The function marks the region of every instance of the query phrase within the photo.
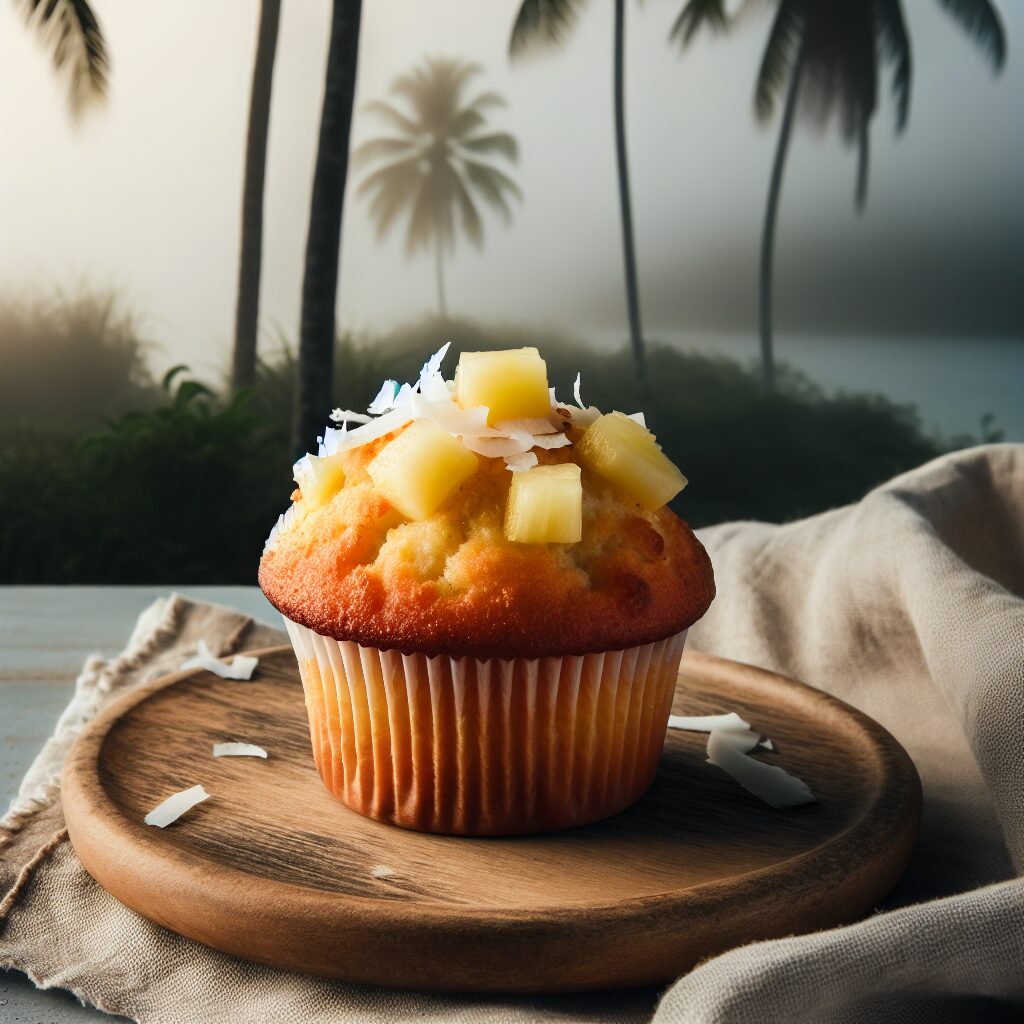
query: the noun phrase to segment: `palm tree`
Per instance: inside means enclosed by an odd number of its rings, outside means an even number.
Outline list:
[[[897,133],[902,132],[908,120],[912,71],[910,42],[900,0],[846,0],[842,3],[823,3],[818,0],[779,0],[757,78],[755,93],[755,116],[764,123],[772,117],[779,94],[785,91],[781,126],[770,177],[760,254],[760,338],[763,382],[766,390],[773,391],[772,278],[775,232],[782,181],[798,100],[804,112],[821,125],[837,113],[843,141],[857,147],[858,159],[854,198],[858,213],[866,203],[869,160],[869,124],[876,111],[881,65],[890,64]],[[1006,40],[998,13],[990,0],[937,0],[983,50],[997,73],[1005,62]],[[672,36],[685,47],[701,24],[721,30],[727,23],[723,0],[689,0],[673,27]]]
[[[109,59],[105,40],[97,18],[86,0],[14,0],[22,10],[27,22],[50,52],[55,71],[66,78],[68,106],[73,119],[79,119],[90,105],[101,103],[106,97],[108,85]]]
[[[242,207],[241,240],[232,371],[232,388],[236,391],[253,383],[255,377],[262,241],[264,187],[272,82],[280,16],[280,0],[262,0],[252,81],[245,161]]]
[[[361,165],[384,162],[361,182],[358,194],[370,197],[370,209],[380,239],[403,211],[409,213],[406,240],[407,256],[433,247],[439,312],[446,315],[443,267],[445,254],[454,250],[457,218],[468,240],[479,248],[483,242],[483,226],[476,198],[499,210],[507,223],[511,217],[508,196],[522,198],[515,181],[485,158],[502,157],[513,163],[519,158],[515,137],[505,132],[485,132],[485,111],[505,104],[495,92],[482,92],[466,104],[462,99],[468,82],[483,70],[477,65],[446,59],[427,58],[420,66],[394,80],[390,92],[408,101],[408,113],[383,100],[372,101],[364,108],[388,123],[393,133],[366,141],[353,152],[353,161]]]
[[[614,0],[614,32],[613,55],[615,139],[620,212],[622,228],[625,286],[631,343],[638,379],[643,393],[647,390],[645,351],[642,331],[625,130],[624,73],[625,0]],[[523,0],[515,21],[510,42],[510,54],[515,59],[540,44],[559,45],[571,29],[586,0]]]
[[[332,15],[322,111],[312,193],[302,290],[297,397],[292,432],[293,446],[298,453],[312,448],[318,431],[326,421],[331,407],[331,390],[342,213],[348,165],[349,140],[354,100],[362,0],[332,0]]]

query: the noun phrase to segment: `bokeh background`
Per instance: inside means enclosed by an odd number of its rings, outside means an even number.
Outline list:
[[[3,582],[253,582],[262,539],[288,499],[291,458],[310,443],[309,416],[325,418],[324,380],[334,404],[363,409],[386,375],[406,380],[443,340],[465,349],[538,344],[564,394],[580,369],[586,398],[600,406],[647,410],[665,447],[692,481],[676,506],[695,526],[732,518],[792,519],[856,499],[877,483],[951,448],[1024,436],[1024,5],[1008,0],[745,1],[374,0],[363,7],[336,293],[334,362],[299,348],[308,230],[327,216],[313,199],[331,23],[358,7],[349,0],[246,0],[143,5],[127,0],[91,0],[110,65],[104,72],[78,44],[83,4],[62,0],[49,24],[33,3],[3,0],[0,11],[0,576]],[[261,17],[269,96],[258,296],[247,295],[259,346],[251,381],[237,372],[239,267],[247,144]],[[766,205],[794,76],[798,76],[772,245],[774,380],[765,385],[759,293]],[[614,99],[617,10],[621,12],[623,102],[638,316],[630,328]]]

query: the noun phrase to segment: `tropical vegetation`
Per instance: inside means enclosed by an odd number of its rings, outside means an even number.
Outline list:
[[[478,205],[481,201],[496,210],[507,221],[511,219],[510,198],[522,198],[515,181],[491,161],[499,157],[515,164],[519,147],[512,134],[487,130],[487,112],[505,104],[501,96],[493,91],[480,92],[468,100],[464,96],[470,81],[482,72],[481,66],[450,59],[428,58],[410,72],[397,77],[390,88],[393,95],[406,101],[406,111],[386,100],[373,100],[364,109],[387,124],[391,133],[369,139],[352,152],[354,166],[378,165],[361,183],[357,194],[366,198],[380,239],[403,213],[407,216],[406,251],[409,256],[421,250],[433,251],[439,314],[447,315],[444,281],[444,259],[453,251],[459,231],[478,249],[483,243],[483,222]]]
[[[771,119],[780,94],[784,93],[782,119],[771,172],[761,243],[759,285],[759,325],[763,387],[770,391],[774,386],[772,283],[775,233],[783,176],[797,107],[820,126],[837,117],[843,141],[857,148],[858,160],[854,197],[858,212],[866,202],[869,164],[869,127],[878,107],[879,77],[886,66],[890,67],[897,133],[902,132],[908,121],[912,79],[911,42],[900,0],[863,0],[831,4],[818,0],[775,0],[775,14],[755,82],[755,112],[761,122]],[[997,9],[989,0],[938,0],[939,4],[981,48],[997,73],[1005,61],[1006,41]],[[674,25],[671,37],[685,48],[702,24],[719,33],[730,24],[724,0],[688,0]]]
[[[178,367],[158,386],[149,372],[141,320],[110,295],[41,300],[28,306],[0,304],[0,330],[22,341],[7,352],[0,390],[0,577],[2,583],[252,582],[264,536],[288,500],[292,450],[288,434],[298,366],[288,346],[258,364],[256,384],[234,396]],[[695,526],[736,518],[789,519],[858,499],[868,488],[969,438],[944,441],[925,436],[913,410],[871,395],[827,395],[782,365],[775,394],[764,393],[755,368],[651,344],[649,398],[661,443],[692,481],[674,505]],[[365,408],[384,378],[414,379],[425,357],[446,337],[468,350],[539,345],[558,394],[568,400],[577,371],[583,369],[583,399],[604,408],[638,409],[642,398],[629,347],[602,354],[573,337],[532,327],[431,317],[384,333],[342,337],[334,347],[331,401],[348,408]],[[983,440],[999,437],[988,427]]]

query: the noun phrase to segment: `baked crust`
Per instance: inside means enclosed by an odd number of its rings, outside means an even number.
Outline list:
[[[686,524],[667,508],[648,513],[584,468],[583,537],[578,545],[520,544],[504,540],[503,519],[511,475],[501,459],[480,458],[480,467],[430,518],[408,523],[374,489],[365,467],[395,433],[345,454],[346,485],[323,507],[305,512],[299,499],[293,521],[281,529],[261,559],[258,581],[268,599],[282,614],[319,634],[381,649],[460,657],[530,658],[617,650],[663,639],[691,625],[706,611],[716,592],[708,554]],[[573,447],[537,452],[541,464],[573,462]]]

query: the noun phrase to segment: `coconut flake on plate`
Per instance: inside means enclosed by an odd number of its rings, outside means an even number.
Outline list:
[[[750,724],[734,712],[704,716],[687,716],[669,715],[668,728],[692,731],[709,732],[716,728],[727,728],[741,730],[750,730]]]
[[[224,679],[243,680],[249,680],[258,664],[258,658],[244,655],[235,655],[228,662],[214,656],[204,640],[199,640],[197,655],[181,664],[180,669],[202,668]]]
[[[741,747],[737,730],[728,728],[713,728],[709,734],[707,746],[707,760],[723,770],[745,789],[774,808],[788,808],[815,802],[815,798],[809,787],[801,780],[777,766],[767,764],[750,757]]]
[[[757,746],[771,752],[775,750],[772,740],[769,738],[764,738]]]
[[[225,742],[213,744],[213,757],[217,758],[234,756],[267,758],[268,754],[263,748],[256,745],[242,742]]]
[[[208,799],[209,795],[201,785],[197,785],[188,789],[174,793],[146,815],[144,819],[145,824],[161,828],[168,826],[179,818],[194,806]]]
[[[534,452],[531,451],[511,456],[506,456],[504,459],[507,469],[514,473],[524,471],[534,467],[538,464],[538,460],[537,456]]]

